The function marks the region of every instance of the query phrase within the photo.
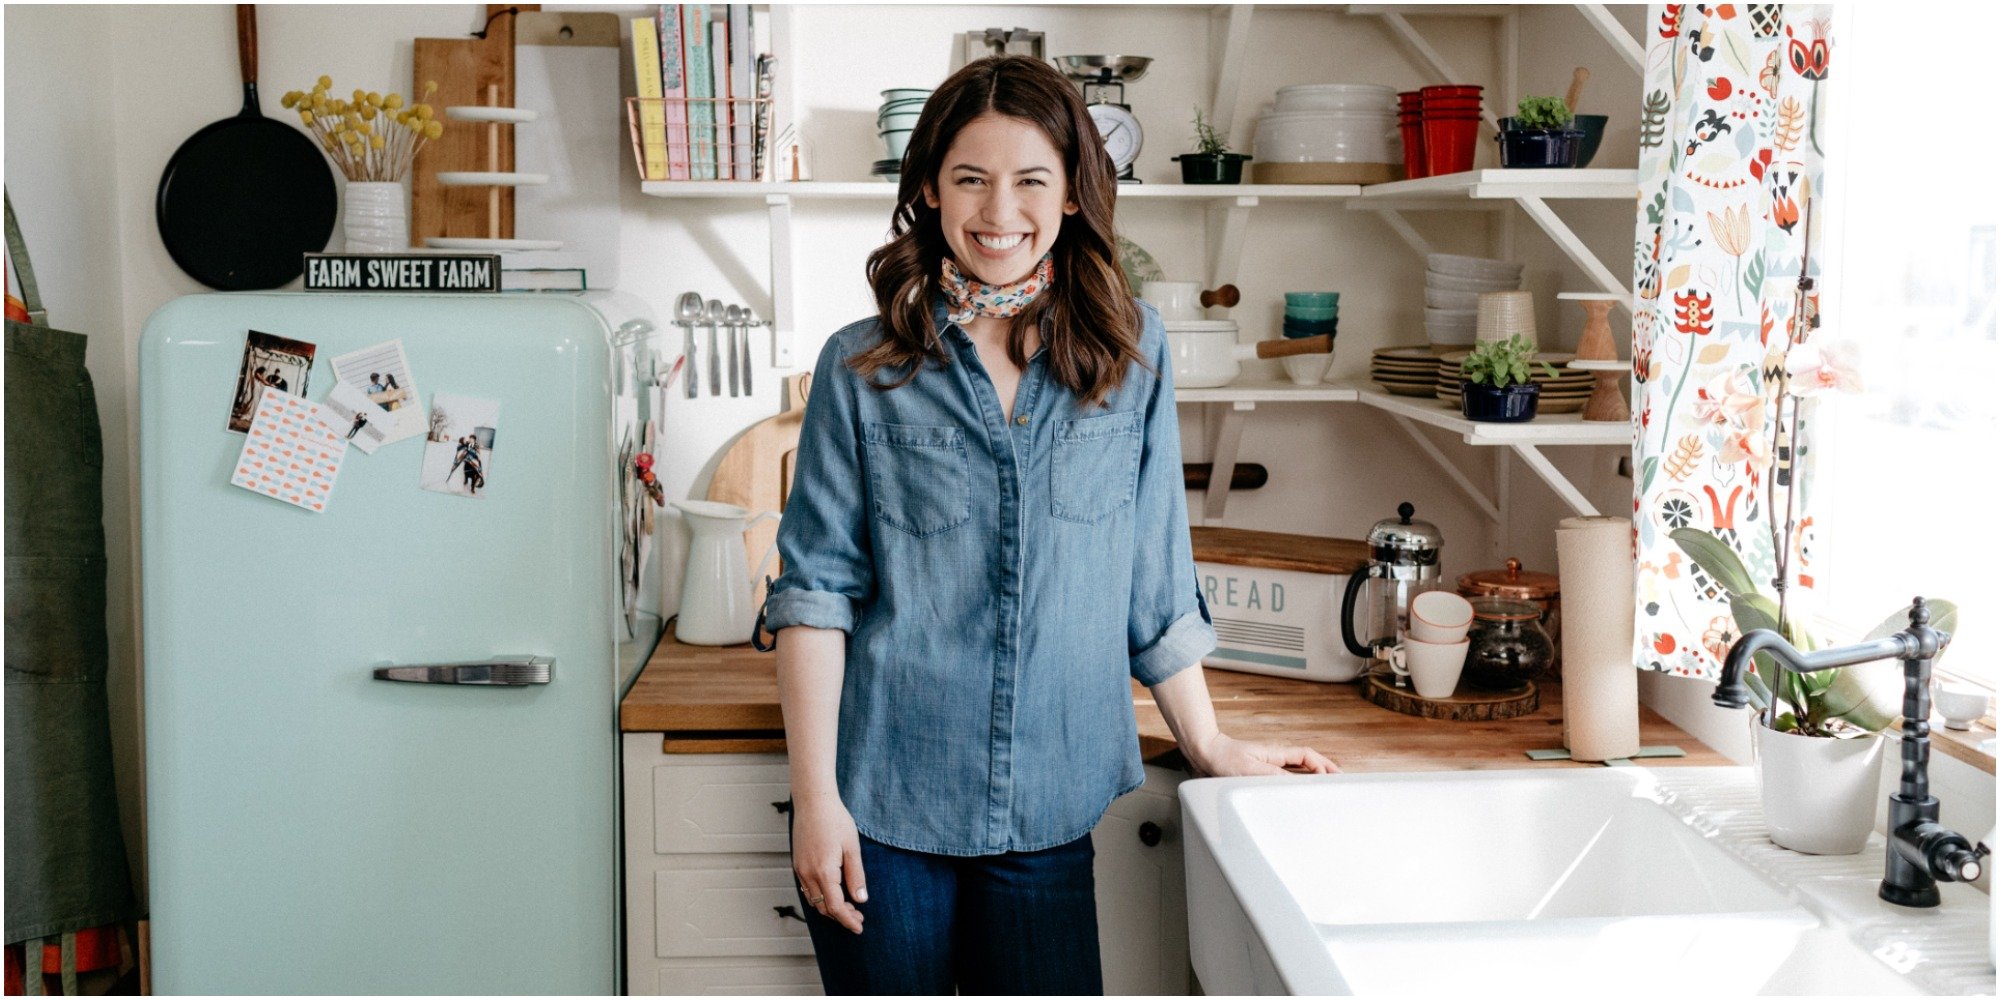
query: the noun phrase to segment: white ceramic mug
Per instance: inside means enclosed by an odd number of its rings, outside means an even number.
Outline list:
[[[1148,280],[1144,285],[1141,297],[1156,307],[1163,321],[1199,320],[1204,317],[1199,299],[1202,283],[1193,281]]]
[[[1417,694],[1423,698],[1440,699],[1450,697],[1456,689],[1469,648],[1469,639],[1453,643],[1432,643],[1406,637],[1403,643],[1390,649],[1390,664],[1396,675],[1409,677]]]
[[[1418,594],[1411,601],[1407,635],[1427,643],[1450,644],[1465,640],[1473,617],[1473,609],[1469,601],[1450,590],[1430,590]]]

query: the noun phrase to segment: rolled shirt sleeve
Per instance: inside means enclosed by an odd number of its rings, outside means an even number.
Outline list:
[[[1172,361],[1159,315],[1150,304],[1139,304],[1144,320],[1141,344],[1160,374],[1146,408],[1134,524],[1139,536],[1134,547],[1134,568],[1128,630],[1131,675],[1148,687],[1159,684],[1214,650],[1217,644],[1210,614],[1199,590],[1187,514],[1178,421],[1172,382]]]
[[[829,339],[818,359],[802,423],[791,488],[776,539],[785,570],[770,586],[760,615],[760,628],[773,634],[794,624],[853,632],[858,607],[873,598],[875,585],[865,484],[855,406],[856,374],[845,365],[847,336],[845,330]]]

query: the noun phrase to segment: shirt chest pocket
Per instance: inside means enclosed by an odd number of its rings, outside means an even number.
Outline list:
[[[1051,465],[1052,515],[1058,519],[1086,524],[1098,522],[1133,501],[1137,484],[1142,437],[1138,410],[1067,420],[1057,427]]]
[[[956,427],[864,422],[863,432],[875,520],[919,537],[935,535],[964,524],[970,517],[969,471],[963,429]]]

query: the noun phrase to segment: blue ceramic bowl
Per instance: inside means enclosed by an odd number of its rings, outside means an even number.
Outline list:
[[[1287,292],[1284,297],[1288,306],[1300,306],[1329,308],[1337,308],[1341,294],[1337,292]]]
[[[1308,331],[1315,333],[1322,332],[1331,332],[1338,324],[1338,318],[1308,320],[1286,316],[1283,321],[1283,325],[1286,329]]]
[[[1283,313],[1285,319],[1311,321],[1330,320],[1338,317],[1339,311],[1337,307],[1330,307],[1326,308],[1312,307],[1288,306]]]

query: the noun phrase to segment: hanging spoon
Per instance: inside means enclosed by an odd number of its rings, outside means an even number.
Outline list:
[[[688,375],[685,393],[685,398],[695,398],[698,393],[697,364],[693,326],[703,318],[704,312],[703,302],[698,293],[690,291],[681,295],[676,304],[676,324],[684,328],[684,348],[683,359],[688,367]]]

